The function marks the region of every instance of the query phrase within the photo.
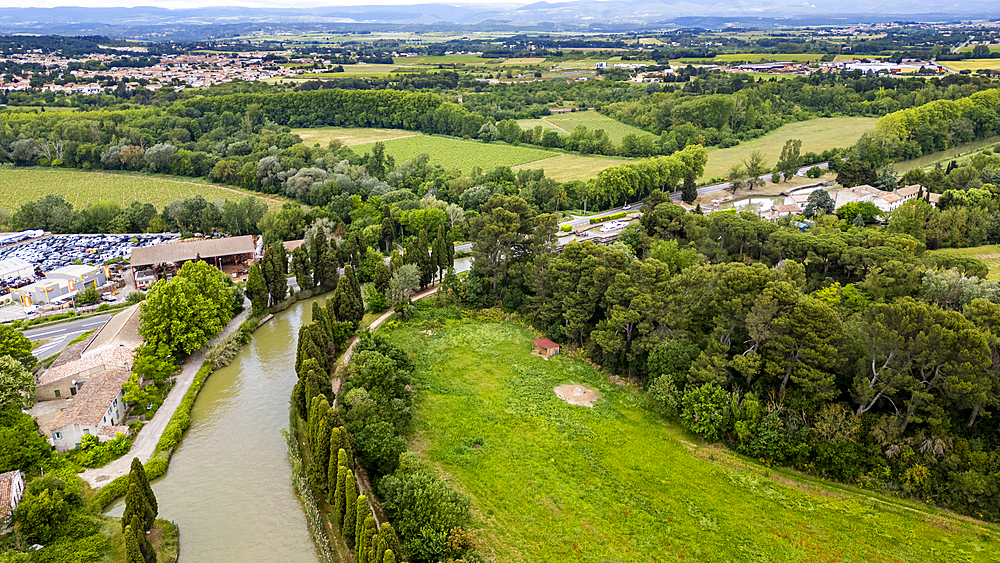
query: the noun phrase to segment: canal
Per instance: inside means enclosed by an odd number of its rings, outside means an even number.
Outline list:
[[[232,364],[213,373],[206,382],[192,409],[190,428],[174,455],[166,475],[152,484],[159,506],[159,517],[176,522],[180,528],[180,561],[187,563],[197,562],[258,563],[262,561],[303,562],[315,563],[318,559],[298,500],[291,486],[286,444],[278,430],[288,426],[289,395],[297,379],[294,369],[297,336],[300,325],[310,320],[311,300],[305,300],[276,315],[256,331],[250,342],[241,350]],[[108,513],[119,517],[124,507],[119,500]]]

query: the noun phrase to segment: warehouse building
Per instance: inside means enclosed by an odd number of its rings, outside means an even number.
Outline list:
[[[166,243],[154,246],[133,248],[129,265],[137,289],[144,289],[161,278],[168,279],[176,274],[185,262],[198,259],[211,264],[235,278],[245,275],[256,256],[256,246],[252,235],[245,236]]]
[[[43,280],[21,287],[11,289],[12,298],[20,303],[25,307],[48,304],[57,304],[66,302],[79,292],[87,288],[97,288],[106,284],[109,277],[107,266],[96,266],[74,265],[60,268],[50,271]]]
[[[33,279],[35,276],[35,270],[32,264],[22,259],[16,257],[0,260],[0,279],[14,278],[27,279]]]

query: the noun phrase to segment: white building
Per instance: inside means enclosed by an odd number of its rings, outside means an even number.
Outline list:
[[[95,435],[102,442],[114,438],[117,433],[128,434],[128,427],[122,424],[126,410],[122,387],[130,378],[130,371],[122,368],[112,368],[102,372],[91,375],[83,389],[72,399],[53,424],[52,442],[58,452],[62,453],[76,448],[81,442],[84,435]]]

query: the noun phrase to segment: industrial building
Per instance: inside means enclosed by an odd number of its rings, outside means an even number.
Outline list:
[[[99,266],[73,265],[55,269],[49,272],[44,279],[22,287],[11,289],[12,298],[18,301],[25,307],[54,303],[62,303],[67,301],[79,292],[90,287],[96,289],[106,284],[110,276],[107,267]]]
[[[214,239],[182,241],[160,244],[155,246],[134,248],[131,253],[130,268],[137,289],[144,289],[159,279],[168,279],[176,274],[185,262],[198,259],[213,265],[234,278],[245,274],[253,263],[256,256],[256,245],[252,235]]]

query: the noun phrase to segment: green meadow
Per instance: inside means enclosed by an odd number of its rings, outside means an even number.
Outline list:
[[[701,561],[724,562],[865,562],[1000,561],[999,528],[914,504],[906,503],[760,465],[700,441],[647,408],[640,390],[611,383],[605,374],[565,354],[546,360],[530,355],[532,334],[517,324],[432,319],[425,304],[414,321],[392,331],[391,340],[415,356],[415,423],[409,445],[455,486],[472,497],[477,549],[487,561],[544,563]],[[555,395],[552,388],[566,384],[585,385],[603,396],[592,408],[568,404]]]

